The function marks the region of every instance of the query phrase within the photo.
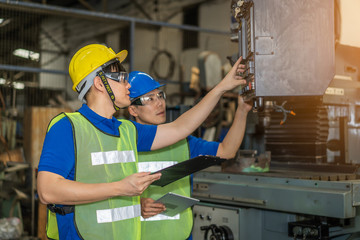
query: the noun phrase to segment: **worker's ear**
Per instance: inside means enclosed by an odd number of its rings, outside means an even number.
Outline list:
[[[99,90],[99,91],[103,91],[104,87],[104,86],[99,76],[96,76],[94,79],[94,84],[95,88]]]
[[[134,117],[138,117],[137,107],[133,105],[130,105],[128,108],[129,114],[133,116]]]

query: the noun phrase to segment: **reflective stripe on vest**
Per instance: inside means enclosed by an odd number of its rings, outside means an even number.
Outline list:
[[[110,151],[106,152],[95,152],[91,153],[92,166],[93,165],[111,164],[118,163],[134,162],[136,161],[134,151]]]
[[[171,217],[164,215],[160,213],[161,214],[158,214],[149,218],[144,219],[143,217],[140,217],[141,221],[154,221],[171,220],[179,220],[180,218],[180,214],[176,214],[175,216]]]
[[[98,210],[96,211],[97,217],[97,222],[100,223],[113,222],[128,219],[137,217],[141,216],[141,206],[139,205],[135,205],[133,206],[123,207],[111,209],[102,210]]]
[[[169,217],[161,214],[148,218],[141,222],[141,239],[144,240],[163,239],[182,240],[187,239],[191,233],[193,222],[192,212],[190,207],[181,213],[173,217]],[[178,162],[181,162],[189,159],[189,150],[186,138],[185,139],[169,147],[154,151],[139,153],[139,158],[138,169],[144,171],[155,171],[172,165]],[[147,188],[141,196],[143,198],[151,198],[155,200],[169,192],[173,192],[181,195],[190,197],[190,177],[185,177],[166,186],[162,187],[151,185]]]
[[[152,161],[150,162],[139,162],[138,165],[138,171],[141,172],[149,172],[147,171],[154,172],[162,169],[173,165],[178,163],[175,161],[164,161],[158,162]]]

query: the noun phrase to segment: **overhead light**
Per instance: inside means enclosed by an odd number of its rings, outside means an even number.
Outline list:
[[[7,81],[3,78],[0,78],[0,85],[4,85],[6,82]]]
[[[20,82],[13,82],[13,87],[16,89],[24,89],[25,88],[25,84]]]
[[[40,54],[29,50],[23,49],[19,48],[21,49],[18,49],[14,50],[13,55],[27,59],[29,59],[35,61],[39,61],[40,55]]]

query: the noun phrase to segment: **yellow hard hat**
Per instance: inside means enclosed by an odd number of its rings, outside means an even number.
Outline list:
[[[117,58],[120,63],[125,59],[128,53],[126,49],[116,54],[112,49],[100,44],[91,44],[81,48],[75,53],[70,62],[69,67],[69,73],[73,83],[72,89],[76,92],[76,87],[82,80],[96,69],[111,60]]]

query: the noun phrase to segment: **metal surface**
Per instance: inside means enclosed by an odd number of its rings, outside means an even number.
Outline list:
[[[273,111],[269,114],[270,120],[264,130],[264,134],[266,149],[267,151],[271,151],[272,160],[286,162],[290,159],[293,163],[294,161],[303,162],[311,162],[322,163],[326,162],[326,148],[329,128],[327,110],[320,102],[320,101],[313,98],[305,99],[305,97],[296,97],[298,98],[276,102],[278,106],[284,104],[284,108],[295,111],[295,116],[288,114],[284,121],[284,112]],[[280,122],[286,122],[283,124]]]
[[[298,213],[337,218],[348,218],[355,217],[358,203],[358,195],[354,192],[359,188],[360,180],[344,181],[321,181],[271,177],[261,176],[253,176],[238,174],[217,173],[211,172],[199,172],[194,175],[194,189],[193,196],[201,200],[229,205],[252,207],[294,213]]]
[[[226,226],[230,228],[235,240],[240,238],[240,219],[243,214],[242,211],[247,211],[239,208],[233,207],[223,207],[211,204],[204,204],[202,203],[198,205],[195,205],[193,209],[194,223],[192,235],[194,239],[204,239],[205,230],[201,230],[201,227],[208,226],[215,224],[217,226]],[[208,240],[210,235],[208,234]]]
[[[273,0],[266,1],[258,0],[254,0],[255,22],[255,66],[256,96],[297,96],[322,95],[333,78],[335,62],[334,53],[334,24],[332,20],[334,17],[334,10],[333,1],[314,0],[302,1],[293,0],[289,1]],[[263,49],[256,49],[257,45],[264,45]],[[266,40],[268,43],[261,43]]]
[[[44,69],[42,68],[26,67],[11,65],[4,64],[0,64],[0,70],[18,71],[28,72],[37,73],[48,73],[64,75],[68,75],[68,73],[67,71],[53,70]]]
[[[231,1],[232,10],[231,41],[238,41],[239,55],[243,55],[248,71],[244,74],[248,84],[240,90],[246,98],[255,98],[264,97],[264,109],[248,115],[247,127],[242,149],[256,149],[260,152],[271,151],[272,160],[269,173],[240,173],[233,169],[227,173],[223,172],[199,172],[194,175],[194,189],[193,196],[213,207],[208,209],[208,213],[222,207],[237,207],[240,213],[245,209],[253,209],[252,214],[247,218],[250,222],[240,220],[238,228],[241,234],[238,239],[331,239],[349,239],[350,235],[359,232],[360,180],[358,180],[358,167],[350,164],[358,163],[358,146],[355,151],[354,157],[350,157],[348,145],[359,146],[357,137],[360,115],[358,82],[345,79],[337,79],[328,87],[335,74],[334,9],[334,1],[260,0]],[[354,75],[355,63],[346,67],[338,66]],[[339,154],[329,159],[327,155],[330,147]],[[244,234],[248,229],[256,235]],[[296,114],[287,115],[293,110]],[[282,105],[284,111],[278,111]],[[351,48],[351,55],[356,52]],[[326,96],[322,97],[327,88]],[[359,79],[355,76],[351,79]]]
[[[335,68],[334,15],[334,1],[312,0],[301,1],[295,0],[284,1],[280,0],[248,0],[242,6],[242,10],[236,11],[233,15],[239,23],[238,28],[239,34],[237,39],[231,39],[239,42],[240,51],[249,62],[254,61],[255,67],[255,97],[300,96],[318,96],[323,94],[334,76]],[[246,86],[244,91],[253,94],[253,89]],[[238,4],[244,1],[235,1],[238,5],[233,4],[233,9],[239,9]],[[254,52],[248,46],[255,46]],[[249,77],[248,83],[252,82]],[[253,4],[251,8],[247,7]]]
[[[357,238],[348,238],[354,233],[360,231],[359,219],[359,214],[349,222],[330,221],[320,218],[311,220],[307,216],[284,212],[245,207],[227,206],[222,204],[201,202],[199,205],[195,205],[193,210],[194,214],[194,218],[193,239],[204,239],[205,230],[201,230],[201,227],[213,224],[217,226],[227,226],[232,231],[235,240],[282,240],[305,239],[311,240],[318,239],[359,239]],[[322,226],[328,230],[329,238],[321,238],[319,233],[312,236],[308,236],[304,235],[306,228],[298,229],[296,237],[294,234],[297,226],[304,226],[306,222],[308,226],[314,225]]]

